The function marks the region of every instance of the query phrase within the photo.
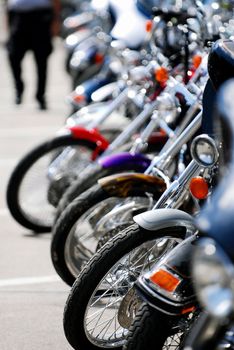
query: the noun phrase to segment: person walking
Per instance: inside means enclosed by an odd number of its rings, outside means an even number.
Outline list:
[[[33,53],[36,65],[37,77],[37,84],[35,97],[41,110],[47,109],[46,94],[47,68],[48,58],[52,51],[52,40],[53,36],[58,34],[59,28],[60,0],[6,0],[7,21],[9,30],[9,37],[7,43],[7,48],[9,61],[14,81],[15,89],[15,104],[21,104],[24,90],[24,83],[22,77],[22,61],[27,51],[31,50]]]

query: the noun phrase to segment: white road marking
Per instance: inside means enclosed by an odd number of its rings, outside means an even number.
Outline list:
[[[52,283],[57,282],[62,280],[56,275],[52,275],[50,276],[32,277],[15,278],[11,279],[0,279],[0,287],[16,286],[31,285],[35,284]]]

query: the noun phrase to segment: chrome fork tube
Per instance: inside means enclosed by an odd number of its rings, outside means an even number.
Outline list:
[[[141,152],[147,144],[147,142],[150,136],[155,129],[159,124],[159,115],[157,111],[156,110],[153,114],[149,123],[141,134],[139,138],[136,139],[130,151],[130,153],[134,153]]]
[[[202,116],[202,111],[198,113],[198,114],[194,119],[186,128],[172,145],[162,154],[160,152],[159,156],[154,159],[151,164],[148,168],[145,173],[148,174],[152,171],[154,167],[156,167],[163,171],[167,168],[168,165],[171,161],[177,154],[180,150],[184,144],[188,142],[199,128],[201,126]]]
[[[110,103],[110,104],[106,110],[102,113],[102,115],[96,118],[88,124],[87,128],[95,128],[100,125],[109,117],[111,113],[122,105],[128,98],[129,91],[133,88],[127,87]]]
[[[201,103],[196,101],[193,105],[191,105],[186,113],[186,114],[179,126],[175,129],[174,134],[166,143],[162,149],[160,153],[162,154],[163,153],[175,142],[178,137],[188,125],[191,121],[191,120],[196,113],[197,112],[200,110],[201,110]]]
[[[153,209],[164,208],[166,204],[169,199],[172,200],[174,199],[173,203],[176,204],[178,197],[187,189],[187,185],[192,178],[197,175],[198,175],[202,167],[194,160],[192,160],[178,179],[172,182],[172,183],[159,199],[153,208]],[[173,208],[173,204],[169,207]]]
[[[130,139],[130,138],[143,124],[149,117],[153,112],[157,105],[157,99],[151,103],[147,103],[144,107],[143,111],[134,119],[118,137],[111,143],[107,149],[102,155],[102,157],[110,154],[120,146]]]
[[[173,93],[175,94],[177,93],[181,93],[184,97],[189,105],[191,105],[197,100],[197,96],[195,96],[191,93],[189,91],[185,85],[181,83],[178,83],[178,81],[172,77],[170,77],[169,82],[171,81],[175,85],[173,89]]]

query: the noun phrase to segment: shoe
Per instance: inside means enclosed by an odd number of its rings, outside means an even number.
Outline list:
[[[39,109],[42,110],[47,110],[48,109],[47,105],[45,101],[40,101],[39,104]]]
[[[47,104],[44,97],[39,97],[41,98],[37,98],[39,105],[39,109],[42,110],[47,110]]]
[[[20,105],[22,102],[22,95],[18,94],[17,94],[15,98],[15,103],[16,105]]]
[[[24,83],[22,81],[18,81],[16,85],[16,89],[15,104],[18,105],[22,103],[22,99],[24,88]]]
[[[15,100],[15,104],[18,105],[22,103],[22,98],[23,92],[19,91],[16,92]]]

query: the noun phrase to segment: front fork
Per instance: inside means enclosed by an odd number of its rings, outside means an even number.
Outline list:
[[[187,194],[187,189],[191,179],[199,174],[202,168],[195,160],[192,160],[186,168],[182,173],[177,180],[173,181],[172,183],[162,195],[153,208],[154,209],[164,208],[166,207],[173,208],[177,208],[182,204],[184,199]]]
[[[50,162],[48,169],[47,175],[50,180],[57,180],[61,178],[64,173],[68,173],[68,170],[72,170],[69,164],[73,164],[76,170],[75,164],[78,164],[82,166],[87,166],[88,161],[94,161],[102,152],[108,148],[109,142],[95,129],[87,129],[83,127],[77,126],[67,128],[66,134],[71,135],[72,139],[77,140],[77,145],[82,147],[82,143],[86,149],[85,144],[89,144],[93,146],[90,149],[91,152],[90,159],[87,159],[82,153],[82,148],[79,149],[79,152],[77,152],[76,147],[76,141],[71,146],[67,146],[59,152],[57,156]]]

